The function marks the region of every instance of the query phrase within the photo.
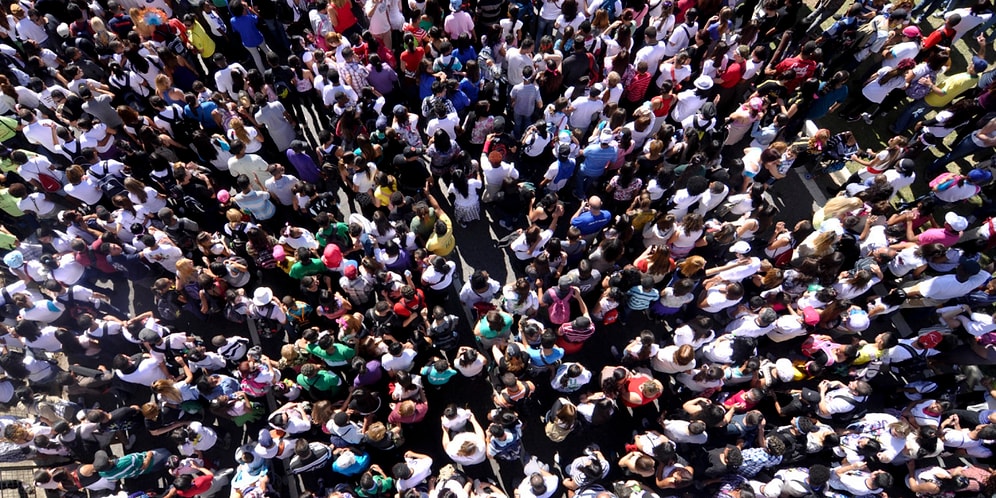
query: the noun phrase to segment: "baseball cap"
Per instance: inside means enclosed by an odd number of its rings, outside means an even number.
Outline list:
[[[863,310],[853,310],[849,312],[846,328],[852,331],[858,332],[866,330],[870,325],[870,320],[867,312]]]
[[[975,55],[972,60],[972,65],[976,73],[980,73],[984,71],[988,68],[988,62],[985,60]]]
[[[803,318],[805,324],[810,326],[818,324],[820,320],[820,314],[813,306],[808,306],[802,310]]]
[[[400,104],[393,107],[393,114],[397,116],[400,115],[400,116],[404,116],[408,112],[405,106]]]
[[[917,338],[917,342],[922,346],[929,349],[933,349],[934,348],[941,343],[943,339],[943,335],[939,332],[935,330],[923,335]]]
[[[944,336],[939,332],[935,330],[926,333],[917,338],[916,342],[917,342],[922,346],[928,349],[933,349],[944,340]]]
[[[24,265],[24,257],[22,253],[18,250],[14,250],[5,255],[3,259],[4,264],[11,268],[19,268]]]
[[[337,245],[333,244],[328,244],[324,250],[321,259],[327,268],[331,269],[338,268],[343,259],[341,251]]]
[[[908,26],[902,30],[902,34],[907,37],[912,38],[916,38],[921,36],[920,29],[916,26]]]
[[[358,270],[356,266],[350,265],[344,269],[344,274],[347,278],[351,279],[356,278],[358,274]]]
[[[599,140],[601,144],[610,144],[613,139],[613,135],[611,131],[603,128],[599,136]]]
[[[945,214],[945,223],[949,225],[953,230],[958,231],[964,231],[968,226],[968,221],[963,217],[952,211]]]
[[[218,191],[217,196],[218,201],[223,204],[227,203],[231,197],[229,191],[226,189],[222,189]]]
[[[750,252],[751,248],[749,243],[741,240],[733,244],[729,249],[729,251],[738,254],[746,254]]]
[[[974,169],[969,172],[968,176],[968,180],[975,184],[980,184],[989,183],[993,178],[993,174],[989,170],[983,169]]]

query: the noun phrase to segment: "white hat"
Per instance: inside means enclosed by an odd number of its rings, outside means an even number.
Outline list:
[[[613,135],[611,131],[607,129],[603,129],[599,135],[599,139],[600,143],[605,144],[609,144],[614,139]]]
[[[713,86],[713,80],[709,77],[705,75],[702,75],[694,80],[694,86],[699,89],[705,91],[710,90]]]
[[[738,254],[746,254],[751,251],[751,247],[749,243],[741,240],[733,244],[729,249],[729,251]]]
[[[867,312],[863,310],[853,310],[849,312],[845,326],[848,330],[856,332],[861,332],[867,329],[870,325],[870,320]]]
[[[339,455],[335,462],[340,468],[347,468],[353,466],[356,462],[356,458],[354,454],[350,451],[345,451]]]
[[[787,358],[781,358],[775,361],[775,374],[781,382],[789,382],[793,380],[796,370],[791,361]]]
[[[271,289],[267,287],[259,287],[254,291],[253,298],[253,303],[257,306],[264,306],[271,302],[273,298],[273,293]]]
[[[949,225],[956,231],[961,231],[965,230],[968,226],[968,221],[963,217],[952,211],[945,214],[945,223]]]
[[[561,143],[566,144],[570,144],[572,141],[572,136],[570,130],[561,130],[558,134],[558,138]]]
[[[258,436],[256,445],[253,448],[253,453],[258,456],[265,459],[275,458],[279,450],[279,445],[275,444],[271,434],[267,429],[261,429]]]

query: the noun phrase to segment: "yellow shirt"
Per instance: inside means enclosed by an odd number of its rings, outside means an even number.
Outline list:
[[[932,92],[924,98],[924,102],[932,107],[937,108],[945,107],[954,99],[958,96],[971,88],[975,87],[978,81],[978,76],[973,76],[966,72],[956,74],[944,79],[938,86],[946,93],[940,94]]]
[[[455,238],[453,234],[452,222],[446,213],[437,212],[438,220],[443,221],[447,228],[445,233],[441,236],[437,235],[434,231],[427,241],[426,245],[426,249],[436,255],[444,257],[449,256],[455,248]]]
[[[864,365],[881,357],[883,353],[874,343],[869,343],[860,348],[856,357],[852,362],[852,365],[858,366],[859,365]]]
[[[199,53],[202,58],[207,59],[214,55],[216,49],[216,45],[213,39],[208,35],[200,24],[196,22],[187,30],[189,41]]]
[[[18,199],[9,194],[9,189],[4,188],[0,190],[0,210],[1,210],[14,217],[19,217],[24,215],[24,213],[18,206]]]

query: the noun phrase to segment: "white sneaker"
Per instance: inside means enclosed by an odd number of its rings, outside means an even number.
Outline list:
[[[867,124],[872,124],[872,116],[867,113],[862,113],[861,116],[862,120]]]
[[[935,12],[931,14],[931,17],[938,18],[943,18],[944,16],[944,12],[939,11],[935,11]]]

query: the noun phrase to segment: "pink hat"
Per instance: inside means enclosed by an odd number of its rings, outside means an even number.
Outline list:
[[[763,109],[764,101],[761,97],[754,97],[749,100],[748,103],[749,108],[755,111],[760,111]]]
[[[358,273],[358,268],[353,265],[349,265],[345,267],[344,274],[347,278],[352,279],[357,277]]]
[[[273,251],[273,258],[278,261],[283,261],[286,259],[286,255],[284,247],[279,244],[274,246]]]
[[[327,268],[332,269],[338,268],[342,262],[342,253],[338,246],[330,243],[325,248],[321,259]]]
[[[804,323],[811,326],[818,324],[820,320],[820,314],[814,307],[810,306],[803,309],[802,312]]]
[[[218,201],[223,204],[227,203],[231,197],[229,191],[225,189],[222,189],[217,192],[216,196]]]
[[[908,26],[902,30],[902,34],[909,38],[918,38],[921,36],[921,32],[917,26]]]

